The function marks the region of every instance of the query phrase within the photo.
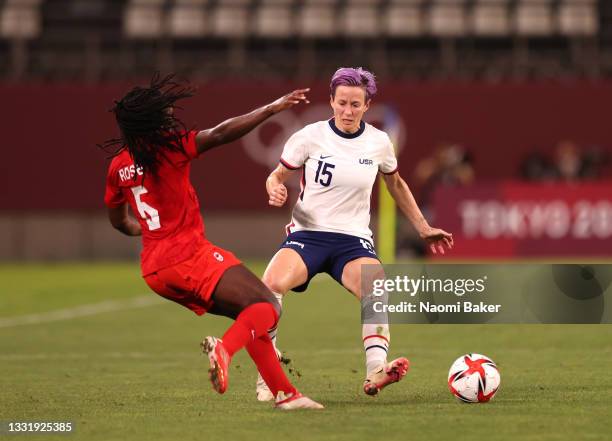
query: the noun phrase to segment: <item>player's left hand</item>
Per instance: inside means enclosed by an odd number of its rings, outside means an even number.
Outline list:
[[[420,232],[420,237],[424,240],[429,244],[430,249],[433,254],[445,254],[445,246],[449,251],[454,245],[452,234],[445,231],[437,228],[427,227],[426,229]]]
[[[305,89],[298,89],[279,98],[270,104],[270,107],[274,113],[277,113],[290,108],[299,103],[303,102],[307,104],[310,102],[306,97],[306,93],[310,91],[310,87]]]

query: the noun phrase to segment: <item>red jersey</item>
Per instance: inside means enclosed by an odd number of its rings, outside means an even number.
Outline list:
[[[136,167],[127,150],[123,151],[111,161],[106,179],[105,204],[111,208],[116,208],[127,202],[141,225],[143,249],[141,255],[141,266],[143,276],[184,261],[193,256],[198,248],[205,242],[204,228],[197,196],[190,182],[190,162],[198,156],[195,141],[196,132],[190,131],[183,141],[184,152],[165,151],[155,175],[149,174],[143,176],[142,169]]]

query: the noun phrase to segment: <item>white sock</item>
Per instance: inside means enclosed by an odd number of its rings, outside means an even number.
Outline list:
[[[390,338],[389,325],[387,324],[362,324],[362,335],[366,358],[366,374],[370,372],[381,365],[386,363]]]
[[[275,327],[268,330],[268,334],[272,342],[275,349],[277,349],[276,343],[277,337],[277,331],[278,323]],[[279,293],[273,291],[273,293],[282,309],[282,305],[283,295]]]

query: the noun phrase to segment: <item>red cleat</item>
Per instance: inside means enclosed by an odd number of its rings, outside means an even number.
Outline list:
[[[209,336],[205,338],[201,345],[202,350],[208,357],[210,363],[209,376],[210,380],[215,391],[222,395],[227,390],[228,384],[228,380],[230,357],[224,347],[221,339]]]

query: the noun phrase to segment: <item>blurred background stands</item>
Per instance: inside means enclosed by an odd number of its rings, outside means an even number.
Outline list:
[[[461,76],[470,78],[537,77],[572,75],[593,77],[609,75],[612,70],[610,52],[612,48],[612,3],[594,0],[86,0],[0,0],[0,76],[14,79],[31,78],[58,79],[83,78],[95,81],[147,74],[152,70],[175,71],[194,77],[236,76],[311,77],[339,65],[365,64],[384,77],[414,77]]]

